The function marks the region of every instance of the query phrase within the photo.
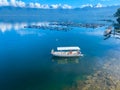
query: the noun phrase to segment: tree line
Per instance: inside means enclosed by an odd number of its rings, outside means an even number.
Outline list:
[[[120,7],[114,15],[116,18],[117,16],[117,21],[119,25],[120,23]]]

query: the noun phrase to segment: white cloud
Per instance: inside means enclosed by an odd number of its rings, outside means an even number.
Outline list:
[[[32,8],[34,8],[34,6],[35,8],[34,3],[29,3],[29,7]]]
[[[16,6],[16,0],[10,0],[10,2],[9,2],[11,6],[17,7]]]
[[[9,2],[6,0],[0,0],[0,6],[9,6]]]
[[[16,1],[16,5],[19,7],[25,7],[26,6],[25,2],[20,1]]]
[[[44,33],[39,32],[39,28],[38,30],[28,30],[24,28],[24,26],[33,25],[39,25],[44,26],[48,26],[49,22],[45,22],[31,23],[29,24],[24,22],[22,23],[12,23],[14,24],[8,23],[4,23],[0,22],[0,32],[5,33],[7,31],[15,30],[18,34],[23,35],[34,34],[40,36],[42,36],[46,34]]]
[[[99,3],[98,4],[94,6],[97,8],[99,8],[103,7],[103,5]]]
[[[11,1],[5,0],[0,0],[0,6],[8,6],[21,7],[25,7],[26,6],[25,2],[24,2],[20,0],[19,1],[15,0],[9,0]]]
[[[61,4],[55,4],[51,5],[51,8],[55,9],[60,8]]]
[[[28,7],[33,8],[41,8],[41,7],[40,3],[34,3],[30,2]]]
[[[9,23],[4,24],[6,23],[0,23],[0,31],[4,33],[6,31],[8,31],[12,29],[12,25]]]
[[[36,3],[33,5],[37,8],[41,8],[41,7],[40,3]]]
[[[87,8],[85,7],[92,8],[97,8],[106,7],[104,6],[100,3],[99,3],[95,5],[89,4],[81,5],[81,8]]]
[[[71,9],[72,7],[72,6],[65,4],[64,4],[62,8],[65,9]]]
[[[49,6],[51,7],[49,8],[56,9],[60,9],[58,8],[65,9],[71,9],[72,7],[72,6],[65,4],[64,5],[60,4],[53,4]]]
[[[65,9],[71,9],[72,7],[72,6],[65,4],[64,5],[58,4],[53,4],[49,6],[50,5],[45,4],[41,5],[40,3],[31,3],[33,2],[29,3],[29,6],[28,7],[32,8],[36,8],[49,9],[60,9],[58,8]]]
[[[16,23],[12,25],[13,29],[18,30],[23,29],[25,25],[26,27],[27,25],[27,23]]]
[[[50,5],[44,4],[40,5],[42,4],[36,2],[36,3],[31,2],[26,4],[26,3],[21,0],[8,0],[10,1],[6,0],[0,0],[0,6],[8,6],[19,7],[23,7],[36,8],[49,9],[56,9],[60,8],[65,9],[71,9],[72,7],[72,6],[65,4],[64,5],[60,4],[54,4]]]
[[[13,30],[18,31],[22,29],[24,29],[25,26],[29,26],[30,24],[30,26],[34,25],[41,26],[49,26],[50,23],[48,22],[34,22],[29,24],[24,22],[20,23],[12,23],[14,24],[8,23],[4,23],[0,22],[0,31],[3,32],[9,31],[13,29]]]
[[[27,23],[17,23],[13,24],[9,23],[0,23],[0,31],[4,33],[4,32],[9,31],[13,29],[15,30],[19,30],[24,28],[24,26],[27,26]]]
[[[32,24],[32,25],[43,26],[49,26],[50,23],[48,22],[40,22],[36,23]]]
[[[41,4],[41,8],[45,9],[49,9],[50,7],[46,4],[42,5]]]
[[[86,5],[81,5],[81,8],[90,7],[92,8],[94,6],[91,4],[84,4]]]

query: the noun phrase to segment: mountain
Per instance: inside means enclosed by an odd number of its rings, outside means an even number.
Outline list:
[[[93,8],[89,7],[85,8],[81,8],[67,9],[63,9],[60,7],[56,9],[46,9],[34,8],[30,8],[26,7],[28,8],[18,7],[7,6],[3,7],[0,7],[0,21],[7,22],[21,22],[25,21],[25,22],[42,21],[62,21],[64,19],[66,21],[75,21],[79,19],[80,23],[81,22],[87,21],[86,20],[93,21],[93,20],[95,21],[97,19],[101,20],[101,18],[103,18],[109,20],[117,10],[120,7],[118,6],[113,6],[97,8]],[[81,18],[85,18],[84,19],[83,21],[81,21]],[[99,19],[98,17],[99,15]]]

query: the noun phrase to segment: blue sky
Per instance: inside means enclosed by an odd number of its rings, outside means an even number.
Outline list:
[[[68,4],[75,7],[78,6],[85,4],[91,4],[96,5],[94,4],[100,3],[104,5],[111,5],[120,4],[120,0],[23,0],[21,1],[28,2],[38,2],[42,4],[60,4],[58,3],[64,4]]]

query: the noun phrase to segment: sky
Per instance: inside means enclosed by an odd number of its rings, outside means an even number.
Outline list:
[[[104,5],[109,5],[120,4],[120,0],[23,0],[21,1],[30,2],[38,2],[42,4],[57,4],[61,3],[62,4],[66,4],[76,7],[86,4],[91,4],[96,5],[94,4],[100,3]]]
[[[20,7],[24,7],[28,6],[26,7],[37,8],[50,8],[48,7],[52,5],[53,8],[57,8],[62,6],[62,8],[66,8],[79,7],[89,6],[92,7],[96,5],[99,5],[96,7],[109,6],[116,5],[120,5],[120,0],[0,0],[0,6],[13,6],[18,7],[16,6]]]

